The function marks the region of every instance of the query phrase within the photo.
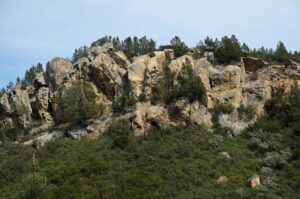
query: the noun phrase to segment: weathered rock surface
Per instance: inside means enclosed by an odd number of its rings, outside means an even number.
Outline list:
[[[225,176],[219,176],[217,179],[217,183],[224,183],[228,182],[228,178]]]
[[[136,104],[136,108],[134,112],[134,118],[133,122],[134,128],[134,134],[137,135],[147,135],[148,131],[154,129],[156,130],[163,129],[165,124],[169,123],[168,113],[167,109],[161,106],[157,105],[153,106],[148,102],[146,103],[138,103]]]
[[[20,87],[19,86],[0,97],[0,122],[6,126],[18,125],[30,132],[29,135],[34,135],[37,141],[42,145],[48,141],[55,138],[57,134],[50,134],[52,130],[42,127],[49,125],[57,126],[62,122],[61,111],[59,104],[59,98],[65,94],[66,90],[76,82],[83,81],[91,85],[99,101],[103,102],[108,110],[101,118],[97,118],[85,126],[68,131],[68,136],[79,140],[83,135],[94,139],[105,132],[112,120],[111,105],[114,98],[122,94],[126,82],[132,86],[132,92],[140,101],[125,114],[117,117],[130,121],[135,135],[145,135],[152,130],[161,129],[168,125],[187,125],[191,124],[212,126],[211,117],[211,110],[216,105],[222,103],[232,104],[236,109],[230,114],[220,114],[219,119],[221,126],[232,129],[231,135],[238,134],[256,119],[246,122],[239,119],[236,108],[242,105],[253,107],[257,115],[263,114],[265,101],[270,99],[275,89],[282,89],[285,94],[289,93],[293,85],[300,85],[300,79],[299,64],[291,60],[287,65],[271,65],[260,59],[249,57],[242,58],[241,62],[234,65],[221,66],[213,64],[214,60],[213,53],[208,53],[199,57],[195,56],[195,52],[190,52],[183,56],[176,58],[172,49],[167,49],[132,58],[130,62],[123,52],[115,50],[110,42],[101,46],[95,46],[87,49],[87,55],[74,63],[62,58],[55,58],[47,64],[46,72],[38,74],[35,79],[33,85]],[[169,105],[162,102],[149,102],[153,95],[159,79],[162,75],[164,67],[168,67],[175,75],[174,85],[178,84],[177,78],[185,65],[191,66],[195,73],[202,81],[207,92],[208,103],[207,108],[198,102],[189,103],[185,98],[178,99]],[[43,123],[37,128],[37,120]]]
[[[115,94],[117,94],[122,87],[122,79],[126,72],[127,71],[123,68],[119,67],[110,56],[111,55],[104,53],[102,53],[96,57],[92,62],[91,60],[90,70],[90,74],[89,74],[92,81],[98,88],[98,89],[111,99],[112,99]]]
[[[248,185],[253,189],[257,188],[261,183],[260,181],[260,177],[258,175],[254,175],[248,179]]]
[[[150,56],[146,55],[143,56],[135,58],[133,62],[128,68],[128,80],[130,81],[133,88],[133,91],[136,96],[139,96],[143,91],[143,87],[144,77],[148,62],[150,61]]]
[[[36,137],[35,138],[30,140],[23,143],[25,145],[34,145],[38,148],[43,146],[47,143],[56,139],[63,138],[64,136],[64,131],[55,131],[51,132],[45,132],[40,134]]]
[[[9,99],[12,110],[13,116],[16,117],[19,124],[20,125],[25,129],[31,127],[32,121],[31,115],[32,113],[32,109],[30,103],[30,99],[28,94],[27,91],[22,89],[18,87],[17,87],[9,93]]]
[[[255,119],[254,119],[250,121],[243,121],[239,119],[239,114],[237,110],[235,109],[229,114],[223,114],[219,115],[219,122],[222,127],[226,127],[232,129],[233,132],[228,132],[231,133],[229,134],[234,136],[240,134],[242,131],[243,130],[255,122]]]
[[[47,65],[46,70],[46,82],[50,89],[52,91],[58,88],[58,86],[62,84],[64,80],[69,74],[73,68],[73,65],[68,60],[61,58],[55,57],[57,58],[52,59]]]
[[[259,58],[249,57],[243,57],[242,60],[244,64],[245,68],[246,71],[249,72],[254,72],[266,66],[267,66],[268,63]]]
[[[186,100],[178,100],[173,106],[172,108],[178,111],[174,114],[176,114],[176,116],[174,115],[173,118],[179,117],[181,121],[184,121],[186,125],[187,124],[194,124],[198,125],[205,124],[209,126],[211,126],[212,125],[211,120],[211,113],[208,112],[207,108],[203,105],[202,105],[197,101],[190,103]]]

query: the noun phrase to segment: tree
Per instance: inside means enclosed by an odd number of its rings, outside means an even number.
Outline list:
[[[170,94],[174,88],[175,77],[175,73],[172,72],[168,66],[169,66],[169,61],[165,61],[163,64],[163,70],[161,75],[156,83],[153,87],[152,90],[153,95],[151,97],[153,98],[151,99],[152,103],[154,103],[161,102],[167,99],[168,94]]]
[[[136,99],[132,90],[132,86],[129,80],[126,80],[123,86],[123,91],[122,95],[118,96],[115,96],[115,97],[112,104],[112,108],[115,113],[124,113],[126,112],[128,108],[132,107],[136,102]]]
[[[177,96],[181,98],[187,98],[189,101],[191,103],[195,101],[199,101],[203,105],[207,106],[207,99],[206,90],[199,76],[196,76],[195,73],[190,64],[185,64],[187,65],[183,65],[180,75],[178,77],[179,87],[176,92],[177,92]]]
[[[232,34],[231,38],[227,37],[228,36],[223,37],[220,43],[220,47],[217,48],[215,55],[218,62],[224,64],[230,64],[231,62],[235,62],[239,61],[242,55],[242,50],[239,42],[237,38],[233,35]]]
[[[130,58],[133,58],[131,57],[135,56],[134,48],[133,43],[133,41],[131,37],[127,37],[123,42],[123,50],[126,55]]]
[[[64,122],[70,122],[74,124],[82,124],[85,120],[98,117],[103,113],[104,107],[102,104],[98,104],[97,101],[97,96],[94,91],[91,85],[85,82],[76,82],[76,83],[66,90],[65,94],[63,95],[59,101],[59,103],[62,113],[62,117]]]
[[[32,65],[27,71],[26,69],[25,76],[22,81],[22,83],[25,87],[26,86],[33,84],[34,79],[35,79],[37,74],[43,72],[43,68],[41,63],[38,63],[36,66]]]
[[[283,42],[279,41],[277,45],[276,52],[275,50],[274,56],[274,60],[280,63],[284,63],[284,64],[288,62],[289,58],[289,54]]]
[[[183,56],[188,50],[188,49],[187,45],[183,42],[181,40],[178,36],[175,36],[170,42],[170,44],[172,47],[174,51],[174,55],[177,57]]]
[[[80,58],[88,56],[87,55],[87,46],[83,46],[82,48],[82,45],[79,49],[75,49],[75,52],[73,53],[72,60],[73,63],[79,60]]]
[[[18,76],[16,80],[16,85],[21,84],[21,80]]]
[[[12,90],[14,88],[14,84],[11,80],[6,87],[6,91],[8,91],[8,92]]]
[[[199,101],[202,104],[206,106],[207,104],[207,99],[206,90],[199,76],[196,76],[195,73],[190,64],[187,64],[183,66],[177,78],[178,83],[176,85],[175,82],[176,80],[175,75],[169,68],[165,63],[162,77],[158,81],[154,87],[153,91],[154,95],[152,101],[156,102],[164,100],[167,105],[179,99],[187,99],[191,103],[195,101]]]
[[[243,43],[241,49],[242,47],[242,52],[246,54],[248,54],[250,51],[250,49],[246,43]]]

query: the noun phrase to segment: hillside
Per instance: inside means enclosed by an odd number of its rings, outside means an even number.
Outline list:
[[[48,62],[45,73],[38,69],[31,80],[18,85],[2,94],[0,101],[1,140],[0,169],[0,193],[9,198],[188,198],[297,198],[300,190],[299,159],[300,79],[299,64],[291,59],[274,62],[248,55],[233,57],[226,55],[221,47],[214,51],[209,48],[199,48],[189,49],[176,39],[170,46],[163,46],[157,50],[153,47],[153,40],[146,40],[150,48],[140,48],[132,53],[126,48],[113,42],[96,42],[90,47],[75,51],[73,61],[57,57]]]

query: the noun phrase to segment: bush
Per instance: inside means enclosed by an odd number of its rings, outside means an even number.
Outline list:
[[[223,136],[221,135],[213,135],[212,137],[208,139],[208,143],[211,148],[215,148],[219,146],[223,141]]]
[[[230,114],[234,109],[233,105],[229,104],[218,104],[217,106],[216,104],[212,111],[212,122],[215,123],[213,124],[218,126],[219,122],[219,115],[224,114]]]
[[[188,52],[188,48],[186,44],[183,42],[181,40],[178,36],[175,36],[170,42],[171,46],[174,51],[175,58],[176,57],[180,57],[184,55],[184,54]]]
[[[249,106],[245,107],[247,106],[242,105],[237,109],[239,114],[239,119],[244,121],[248,121],[252,120],[255,116],[255,112],[253,108],[254,107]]]
[[[131,125],[129,121],[120,119],[114,119],[110,125],[106,133],[107,136],[114,138],[112,137],[121,136],[126,136],[130,135],[132,131],[131,130]]]
[[[207,99],[206,90],[200,78],[201,77],[196,76],[190,64],[188,64],[183,66],[177,78],[177,84],[175,84],[176,80],[175,78],[175,74],[171,72],[167,65],[165,65],[163,75],[154,87],[153,93],[155,93],[151,101],[164,100],[165,104],[169,104],[179,99],[187,99],[191,103],[195,101],[198,101],[205,106],[207,106]]]
[[[115,97],[112,104],[112,108],[114,113],[122,114],[126,113],[126,112],[130,107],[134,106],[137,101],[136,97],[134,95],[131,83],[130,83],[129,80],[125,81],[123,88],[123,92],[122,95],[118,96],[115,96]]]
[[[77,82],[74,84],[69,88],[68,88],[61,98],[60,97],[59,103],[62,113],[63,122],[70,122],[74,124],[82,124],[85,120],[93,118],[100,117],[103,111],[104,111],[104,106],[101,104],[99,104],[95,101],[97,101],[97,96],[95,92],[90,84],[83,82]]]
[[[233,34],[230,39],[228,36],[223,37],[220,43],[218,48],[216,50],[215,55],[218,62],[224,64],[229,64],[232,62],[239,62],[242,55],[242,50],[239,42],[235,36]]]
[[[266,166],[276,169],[280,169],[285,165],[287,164],[287,160],[289,159],[291,155],[289,151],[283,151],[279,152],[270,152],[266,153],[265,159],[264,157],[263,160],[263,164]]]

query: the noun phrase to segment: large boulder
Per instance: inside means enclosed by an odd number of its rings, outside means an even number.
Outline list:
[[[247,180],[249,181],[247,181],[249,186],[253,189],[256,189],[260,184],[261,186],[260,177],[259,176],[255,174],[256,175],[254,175]]]
[[[126,70],[115,63],[115,61],[111,58],[109,54],[105,53],[102,53],[96,57],[91,63],[89,67],[90,71],[90,75],[89,73],[91,79],[100,91],[106,95],[109,99],[111,99],[118,93],[119,93],[122,87],[123,83],[123,77],[126,73]]]
[[[147,66],[148,62],[150,61],[150,57],[147,55],[143,55],[145,56],[141,56],[134,59],[132,64],[128,66],[128,80],[130,81],[133,88],[133,91],[136,96],[139,96],[143,91],[144,83],[145,73]]]
[[[208,107],[212,107],[214,104],[219,103],[229,103],[237,107],[239,106],[241,102],[243,97],[242,88],[244,84],[245,80],[245,73],[244,68],[236,65],[230,65],[225,67],[222,70],[218,70],[214,68],[209,70],[209,78],[211,89],[212,90],[208,92],[209,98]]]
[[[46,71],[46,82],[49,86],[50,90],[53,91],[55,90],[62,84],[64,80],[69,74],[73,69],[73,66],[70,61],[67,60],[63,58],[62,58],[57,57],[53,59],[47,64]]]
[[[259,58],[257,58],[246,56],[248,57],[243,57],[242,60],[246,71],[249,72],[254,72],[268,65],[268,63],[263,60]]]

